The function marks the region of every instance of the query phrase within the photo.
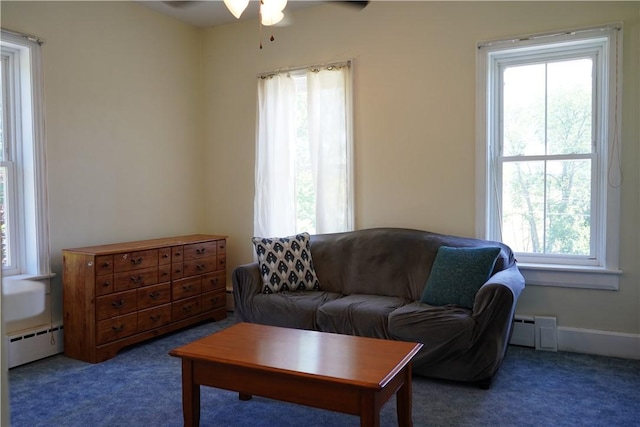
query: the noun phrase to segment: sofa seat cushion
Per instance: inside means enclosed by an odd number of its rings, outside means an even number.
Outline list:
[[[341,297],[341,294],[321,291],[292,291],[270,294],[256,294],[251,304],[251,322],[268,325],[300,329],[316,330],[316,313],[319,307],[323,304]]]
[[[416,301],[398,308],[389,314],[388,325],[390,335],[393,339],[423,343],[424,347],[414,360],[414,364],[418,366],[423,362],[433,363],[464,353],[473,345],[475,322],[469,309],[453,306],[433,306]]]
[[[389,339],[387,320],[388,314],[410,301],[400,297],[396,297],[372,295],[352,294],[326,303],[319,307],[316,321],[320,331],[369,337]]]

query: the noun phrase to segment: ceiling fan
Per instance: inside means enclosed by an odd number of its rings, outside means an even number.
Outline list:
[[[284,17],[284,10],[287,4],[287,0],[260,0],[260,14],[261,24],[265,26],[270,26],[279,23]],[[233,16],[239,19],[251,0],[224,0],[224,3]],[[346,5],[358,9],[362,9],[368,5],[369,1],[347,0],[329,0],[330,3]],[[163,3],[176,8],[183,8],[188,6],[192,3],[199,2],[195,0],[174,0],[172,1],[163,1]]]

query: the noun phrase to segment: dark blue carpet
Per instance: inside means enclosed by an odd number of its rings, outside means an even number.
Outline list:
[[[640,361],[566,353],[553,353],[512,346],[490,390],[483,390],[468,385],[413,377],[413,418],[415,426],[640,426]],[[9,370],[11,427],[182,426],[181,387],[181,365],[179,359],[168,356],[169,350],[231,325],[231,318],[218,322],[205,324],[123,350],[115,359],[93,365],[59,355]],[[237,393],[202,387],[201,425],[230,427],[289,426],[359,426],[359,418],[257,397],[249,401],[239,401]],[[395,397],[385,405],[381,414],[381,426],[396,426]]]

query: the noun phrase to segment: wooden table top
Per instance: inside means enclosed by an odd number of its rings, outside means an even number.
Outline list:
[[[188,359],[221,363],[236,366],[318,379],[375,389],[382,389],[402,368],[406,366],[420,349],[423,344],[382,339],[378,339],[277,327],[248,323],[238,323],[226,329],[173,350],[169,353],[173,356]]]

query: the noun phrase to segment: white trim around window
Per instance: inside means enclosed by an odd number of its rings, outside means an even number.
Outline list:
[[[594,59],[594,96],[592,186],[591,250],[583,256],[544,254],[515,251],[519,266],[528,285],[536,285],[608,290],[618,290],[621,272],[619,268],[620,168],[622,69],[622,23],[617,23],[596,27],[565,30],[553,33],[526,35],[506,40],[480,42],[477,47],[476,140],[476,232],[478,237],[502,241],[502,171],[499,163],[505,159],[503,152],[502,81],[499,75],[506,64],[518,64],[552,61],[556,58],[567,58],[589,56]]]
[[[4,104],[12,112],[6,116],[11,118],[5,125],[5,132],[3,161],[11,165],[12,186],[11,190],[15,196],[12,201],[12,256],[14,260],[9,267],[3,269],[3,276],[28,277],[51,277],[50,260],[45,125],[44,111],[43,70],[41,46],[44,41],[39,38],[2,29],[1,42],[3,60],[11,71],[5,80],[7,92],[11,94],[11,100]]]

